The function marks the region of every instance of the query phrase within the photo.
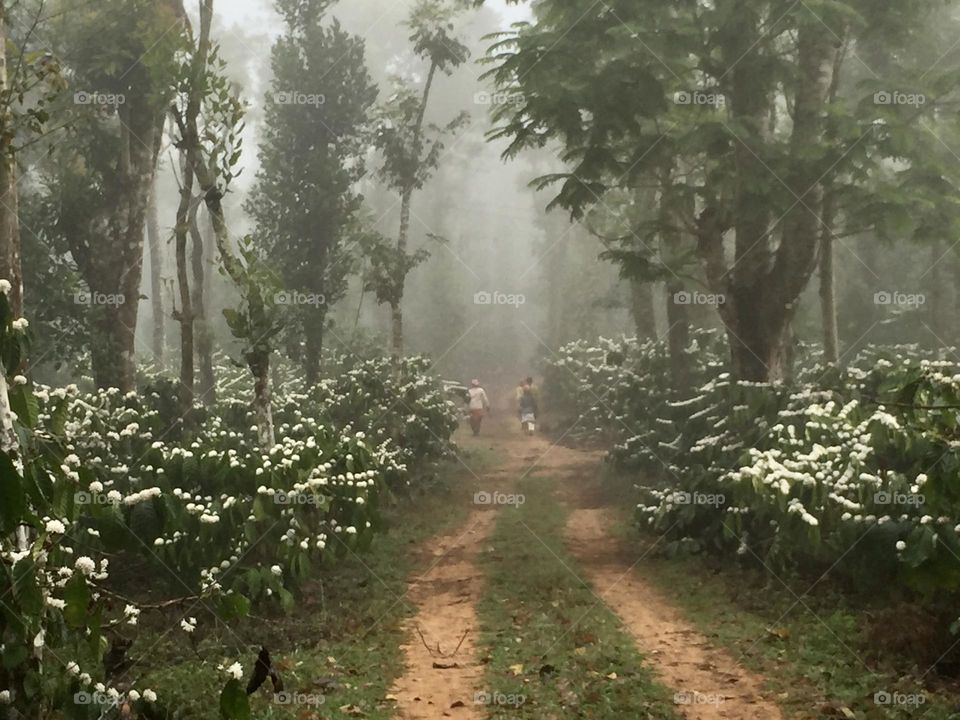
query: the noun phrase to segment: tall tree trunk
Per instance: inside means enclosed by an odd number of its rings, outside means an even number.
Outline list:
[[[304,326],[304,355],[303,360],[306,383],[311,386],[319,381],[326,317],[326,308],[317,308],[317,312],[321,315],[317,318],[311,318]]]
[[[690,383],[690,365],[686,350],[689,346],[689,314],[687,305],[676,302],[676,294],[684,291],[683,283],[675,278],[666,283],[667,318],[668,328],[668,345],[671,367],[671,377],[673,388],[680,391],[689,389]]]
[[[837,211],[836,204],[836,190],[834,182],[830,179],[825,181],[823,188],[819,272],[819,292],[821,311],[824,359],[829,364],[836,365],[839,361],[838,313],[836,299],[835,260],[835,241],[834,237]],[[834,56],[828,95],[828,103],[832,104],[836,101],[841,75],[841,70],[848,48],[847,32],[840,33],[843,40]],[[832,142],[835,138],[837,128],[829,115],[826,124],[826,137]]]
[[[830,364],[837,364],[839,360],[839,348],[837,310],[835,294],[834,243],[833,231],[835,220],[835,197],[833,187],[829,185],[824,189],[819,270],[819,291],[823,338],[824,361]]]
[[[728,17],[724,58],[731,69],[731,112],[740,133],[734,143],[734,165],[736,173],[732,219],[735,236],[735,264],[730,271],[729,292],[732,301],[727,320],[733,372],[737,378],[752,380],[764,380],[781,370],[776,348],[783,339],[770,336],[760,309],[765,301],[765,281],[771,265],[770,214],[769,188],[773,180],[758,155],[762,155],[769,120],[772,88],[761,64],[762,59],[757,46],[762,43],[761,20],[752,2],[733,0]]]
[[[653,300],[652,285],[648,282],[633,278],[629,280],[630,304],[630,309],[638,340],[642,340],[657,337],[656,322]]]
[[[13,118],[10,107],[11,98],[6,94],[10,91],[6,52],[8,36],[6,0],[0,0],[0,104],[0,199],[0,278],[8,280],[11,284],[8,300],[15,318],[23,315],[23,285],[18,210],[18,191],[16,158],[14,144]]]
[[[414,131],[412,145],[412,154],[415,166],[411,171],[411,177],[401,195],[400,225],[397,244],[398,262],[404,262],[407,251],[412,198],[420,165],[423,145],[422,138],[423,126],[437,67],[432,62],[425,83]],[[404,294],[406,274],[405,268],[397,267],[396,272],[396,296],[391,306],[392,334],[392,353],[395,359],[399,359],[403,356],[404,348],[402,299]]]
[[[222,203],[223,192],[217,185],[217,179],[199,156],[200,150],[198,124],[199,108],[182,116],[174,116],[184,142],[189,142],[197,152],[193,156],[193,170],[212,224],[215,241],[226,273],[247,297],[248,307],[253,325],[262,325],[265,313],[263,298],[258,295],[248,272],[230,246],[228,229],[225,221]],[[245,354],[245,359],[254,379],[254,400],[253,404],[258,430],[258,440],[262,449],[270,449],[275,443],[270,387],[270,360],[271,352],[265,338],[249,338],[251,345]],[[198,49],[198,67],[205,67],[213,14],[213,0],[200,0],[200,19],[201,25]]]
[[[6,279],[12,285],[7,297],[14,319],[23,315],[23,295],[18,208],[18,194],[15,150],[13,146],[13,120],[7,95],[9,88],[6,53],[7,43],[7,13],[6,0],[0,0],[0,101],[3,105],[0,109],[0,279]],[[19,437],[14,426],[5,371],[0,367],[0,450],[7,455],[17,464],[21,463],[20,456],[21,451]],[[17,548],[21,551],[27,550],[30,542],[30,536],[25,525],[16,529]]]
[[[91,316],[96,335],[92,348],[93,375],[98,388],[115,387],[126,393],[135,388],[136,329],[142,276],[147,206],[154,178],[163,124],[163,114],[154,97],[145,95],[127,96],[126,103],[118,107],[120,140],[118,171],[114,180],[113,194],[116,198],[115,204],[107,209],[105,242],[102,247],[88,247],[79,243],[72,243],[71,250],[93,292],[114,297],[114,301],[93,309]]]
[[[679,295],[684,292],[683,282],[679,277],[673,276],[667,280],[666,285],[668,350],[670,354],[671,376],[674,389],[683,390],[689,387],[689,359],[686,352],[689,342],[689,310],[688,305],[678,301]],[[679,214],[680,210],[679,200],[674,196],[674,161],[670,159],[661,173],[659,202],[660,244],[660,255],[664,264],[669,267],[674,256],[682,251]]]
[[[157,203],[156,177],[151,188],[147,219],[147,236],[151,270],[151,303],[153,320],[152,339],[152,348],[154,357],[158,363],[163,363],[165,351],[165,319],[162,291],[162,244],[159,221],[159,213]]]
[[[262,450],[268,450],[275,445],[275,435],[272,414],[272,406],[270,384],[270,356],[269,352],[253,351],[248,356],[248,362],[254,378],[254,411],[258,432],[258,442]]]
[[[215,377],[213,365],[213,340],[207,317],[206,300],[206,290],[208,279],[204,254],[206,245],[197,220],[197,215],[200,204],[196,199],[191,205],[190,220],[190,232],[192,247],[191,259],[192,279],[192,304],[196,342],[196,357],[199,368],[199,382],[196,393],[205,405],[211,405],[216,401],[215,388]]]
[[[773,95],[765,68],[756,66],[763,56],[753,48],[762,41],[759,17],[750,2],[734,0],[724,56],[733,64],[732,113],[743,134],[735,143],[736,188],[732,223],[736,233],[736,262],[729,285],[733,303],[725,318],[730,341],[733,372],[740,379],[763,382],[781,382],[787,378],[792,336],[790,329],[797,301],[816,266],[820,224],[815,212],[821,208],[821,162],[808,160],[811,147],[818,147],[823,139],[822,112],[831,80],[830,65],[833,57],[830,36],[814,18],[799,27],[797,47],[799,69],[795,87],[791,152],[794,158],[787,184],[797,201],[782,220],[781,239],[774,254],[770,233],[770,171],[762,164],[766,124]]]
[[[946,344],[946,324],[944,320],[944,280],[942,271],[943,247],[942,241],[936,239],[930,247],[930,263],[929,300],[927,304],[927,311],[930,325],[930,329],[935,336],[935,347],[939,348]]]
[[[176,314],[180,327],[180,366],[179,405],[180,417],[186,421],[191,413],[194,397],[194,320],[193,305],[189,280],[189,272],[187,254],[191,207],[193,203],[194,173],[194,148],[188,145],[182,152],[181,159],[182,177],[175,229],[175,254],[180,306]]]

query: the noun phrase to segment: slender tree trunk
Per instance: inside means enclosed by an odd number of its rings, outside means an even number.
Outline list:
[[[403,358],[404,350],[403,317],[402,303],[405,287],[406,278],[402,268],[396,267],[397,276],[395,280],[397,285],[394,302],[391,303],[391,346],[392,354],[395,359]],[[400,226],[397,245],[398,253],[398,262],[402,262],[407,250],[410,215],[410,208],[413,191],[412,186],[404,190],[401,197],[401,205]]]
[[[672,280],[666,284],[666,290],[668,334],[668,347],[670,355],[672,385],[674,389],[681,391],[689,389],[690,383],[690,366],[687,351],[689,344],[689,314],[687,305],[676,302],[676,295],[684,290],[683,283],[678,280]]]
[[[12,145],[13,132],[12,128],[13,122],[6,94],[9,88],[6,57],[7,37],[7,9],[5,0],[0,0],[0,101],[3,105],[0,109],[0,278],[9,281],[11,286],[8,297],[11,312],[15,318],[23,315],[23,291],[20,258],[20,245],[15,151]],[[0,367],[0,450],[11,458],[18,466],[21,462],[19,437],[14,426],[5,371]],[[27,550],[30,542],[30,536],[26,527],[20,526],[16,531],[17,548],[21,551]]]
[[[667,279],[666,288],[668,338],[673,388],[683,390],[689,387],[689,359],[686,352],[689,342],[689,309],[688,305],[678,301],[678,294],[683,293],[684,287],[681,279],[675,276]],[[674,194],[673,184],[674,162],[670,159],[661,172],[659,201],[660,245],[660,255],[665,265],[669,267],[674,256],[680,251],[681,236],[679,215],[681,206]]]
[[[272,406],[270,384],[270,352],[253,351],[248,356],[248,362],[254,378],[254,411],[258,432],[258,441],[261,449],[266,450],[276,445],[272,413]]]
[[[651,283],[636,279],[629,279],[630,309],[638,340],[653,338],[657,336],[655,315]]]
[[[819,270],[819,292],[822,324],[824,361],[830,364],[837,364],[839,360],[839,347],[834,265],[834,242],[833,231],[835,219],[835,196],[832,186],[828,186],[824,189]]]
[[[215,378],[213,366],[213,341],[207,317],[206,300],[206,290],[208,278],[204,260],[205,242],[197,221],[197,214],[200,203],[196,200],[191,204],[190,221],[190,233],[192,246],[191,263],[193,286],[192,304],[196,342],[196,356],[199,372],[198,396],[206,406],[215,403]]]
[[[269,449],[276,443],[272,416],[272,401],[270,389],[270,379],[271,353],[269,349],[264,349],[264,342],[258,338],[251,338],[254,346],[244,355],[254,380],[254,409],[258,431],[258,440],[262,449]],[[229,244],[229,236],[223,213],[221,192],[215,187],[214,181],[203,164],[198,164],[198,179],[207,209],[210,215],[216,243],[224,269],[238,287],[243,288],[249,285],[249,279],[245,269],[238,258],[232,251]],[[256,325],[263,317],[264,310],[262,302],[251,302],[250,311]],[[212,6],[212,0],[204,0],[208,3]]]
[[[0,140],[0,278],[8,280],[11,284],[11,290],[8,297],[13,314],[17,317],[23,316],[23,280],[21,262],[20,234],[18,214],[19,210],[19,199],[16,162],[13,147],[4,147]]]
[[[927,306],[930,328],[935,336],[935,347],[939,348],[946,344],[946,329],[944,319],[944,282],[942,270],[943,242],[938,240],[933,242],[930,249],[930,264],[929,299]]]
[[[16,159],[14,145],[13,119],[10,109],[10,100],[7,96],[10,80],[8,76],[6,52],[8,36],[7,29],[7,9],[5,0],[0,0],[0,104],[0,199],[0,278],[8,280],[12,286],[8,298],[14,317],[20,317],[23,313],[23,285],[18,210],[18,192]]]
[[[836,300],[835,259],[835,241],[834,237],[837,213],[836,202],[836,189],[832,178],[824,181],[823,190],[819,271],[819,292],[821,308],[824,358],[827,363],[835,365],[839,362],[839,348],[838,315]],[[833,65],[828,93],[828,103],[832,104],[836,101],[841,77],[841,69],[847,53],[849,42],[845,28],[841,35],[843,39],[833,58]],[[832,117],[828,116],[826,127],[826,138],[831,141],[835,138],[836,130]]]
[[[182,151],[182,177],[175,232],[176,271],[178,284],[180,307],[176,314],[180,327],[180,378],[179,395],[180,415],[185,421],[189,416],[193,407],[194,393],[194,313],[189,278],[187,251],[190,221],[190,212],[193,201],[194,175],[193,168],[194,162],[192,145]]]
[[[320,317],[311,319],[304,327],[304,371],[307,384],[312,386],[319,381],[326,317],[325,309],[319,308]]]
[[[401,196],[400,226],[397,244],[398,262],[403,262],[407,251],[412,198],[421,161],[423,124],[436,71],[436,63],[431,64],[425,84],[417,119],[414,128],[412,150],[415,166],[411,171],[411,177]],[[398,361],[404,354],[403,316],[402,305],[406,275],[405,268],[397,267],[396,272],[396,297],[391,306],[392,334],[392,354]]]
[[[212,224],[215,241],[226,273],[242,291],[251,287],[251,280],[246,269],[230,247],[228,230],[224,216],[222,202],[223,194],[209,168],[195,154],[193,169]],[[253,404],[258,430],[258,440],[262,449],[270,449],[275,443],[270,388],[270,349],[264,338],[249,338],[252,344],[244,355],[254,380],[254,400]],[[209,46],[209,36],[213,13],[213,0],[201,0],[200,11],[201,25],[198,58],[203,59],[203,65],[198,61],[198,68],[205,65],[206,52]],[[185,117],[175,116],[181,134],[199,153],[198,107],[195,112],[188,112]],[[248,294],[249,312],[254,326],[263,324],[265,312],[262,298],[253,292]]]
[[[157,362],[162,364],[164,360],[165,346],[165,319],[162,290],[162,242],[160,233],[159,216],[157,202],[156,177],[152,186],[147,218],[147,234],[151,271],[151,303],[153,319],[152,344],[153,353]]]

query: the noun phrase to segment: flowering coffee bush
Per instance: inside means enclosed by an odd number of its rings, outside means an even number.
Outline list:
[[[545,385],[549,392],[552,406],[567,415],[571,429],[567,436],[581,440],[635,440],[641,448],[650,431],[647,420],[667,412],[669,403],[678,397],[669,385],[670,359],[667,345],[651,340],[638,341],[632,338],[613,340],[601,338],[594,347],[585,341],[577,341],[562,347],[557,359],[548,365],[545,375]],[[717,374],[724,365],[722,341],[718,333],[698,330],[686,352],[691,368],[692,384],[698,386]]]
[[[416,466],[447,451],[457,414],[422,360],[406,360],[398,373],[387,361],[365,360],[307,391],[292,375],[275,387],[277,445],[259,448],[246,388],[236,381],[239,371],[223,370],[218,381],[219,400],[189,433],[178,424],[163,378],[146,376],[144,392],[123,395],[115,390],[82,393],[77,387],[35,387],[16,373],[24,353],[26,321],[10,318],[5,296],[0,293],[0,353],[10,385],[9,407],[0,409],[15,432],[0,454],[0,718],[9,709],[34,717],[60,712],[71,718],[96,718],[103,712],[148,714],[157,694],[125,679],[107,685],[102,662],[112,629],[135,630],[142,612],[158,604],[141,598],[146,590],[174,600],[185,596],[227,620],[245,614],[253,603],[274,603],[290,609],[297,587],[322,564],[344,554],[364,550],[381,527],[379,511],[386,483],[409,484]],[[187,616],[179,623],[183,632],[193,633],[198,620]]]
[[[956,482],[960,469],[960,368],[956,363],[931,359],[913,347],[870,348],[843,371],[808,363],[793,385],[775,386],[733,381],[723,370],[722,347],[697,336],[698,353],[690,355],[698,383],[686,398],[675,398],[670,391],[664,347],[627,341],[590,348],[578,343],[567,347],[551,372],[570,375],[568,387],[579,387],[571,405],[581,414],[590,413],[591,424],[615,440],[611,461],[662,481],[642,485],[637,520],[665,535],[671,550],[728,552],[759,561],[772,570],[800,568],[822,571],[845,559],[838,569],[855,579],[880,584],[897,579],[924,593],[960,588],[960,489]]]

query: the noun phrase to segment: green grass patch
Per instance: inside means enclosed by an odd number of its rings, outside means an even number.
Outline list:
[[[491,718],[589,718],[598,720],[628,718],[677,719],[671,692],[656,683],[650,672],[641,666],[642,658],[616,616],[573,574],[579,571],[564,547],[562,536],[566,514],[550,493],[552,481],[531,476],[520,483],[517,492],[525,495],[525,503],[517,509],[504,507],[481,562],[488,578],[488,588],[479,604],[480,648],[487,666],[483,685],[476,700],[484,703]]]

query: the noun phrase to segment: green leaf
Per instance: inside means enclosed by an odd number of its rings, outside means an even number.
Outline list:
[[[221,694],[220,699],[220,715],[223,720],[249,720],[251,717],[251,713],[248,699],[245,691],[238,680],[232,679],[227,682]]]
[[[39,410],[38,402],[32,390],[28,385],[14,385],[8,392],[11,408],[17,415],[22,424],[31,429],[35,428],[38,422]]]
[[[25,558],[16,564],[12,569],[14,594],[20,609],[24,615],[38,615],[43,612],[44,603],[41,591],[36,579],[37,573],[35,561]]]
[[[292,611],[295,606],[295,600],[293,595],[286,588],[280,587],[277,593],[279,597],[281,606],[286,613]]]
[[[14,466],[12,460],[6,453],[0,452],[0,532],[5,534],[13,531],[15,527],[19,524],[26,509],[26,500],[21,478]]]
[[[51,415],[50,424],[50,430],[52,434],[60,436],[64,434],[65,426],[68,416],[69,405],[66,397],[59,399]]]
[[[22,644],[16,644],[10,643],[5,646],[2,655],[2,661],[3,667],[7,670],[14,670],[29,658],[29,651],[26,645]]]
[[[76,628],[86,628],[88,617],[88,610],[90,599],[90,593],[85,580],[81,574],[76,573],[65,586],[64,598],[66,605],[63,612],[64,618],[69,626]]]
[[[227,621],[235,620],[246,616],[250,610],[251,604],[247,597],[239,593],[232,593],[222,596],[220,603],[220,613],[223,619]]]

